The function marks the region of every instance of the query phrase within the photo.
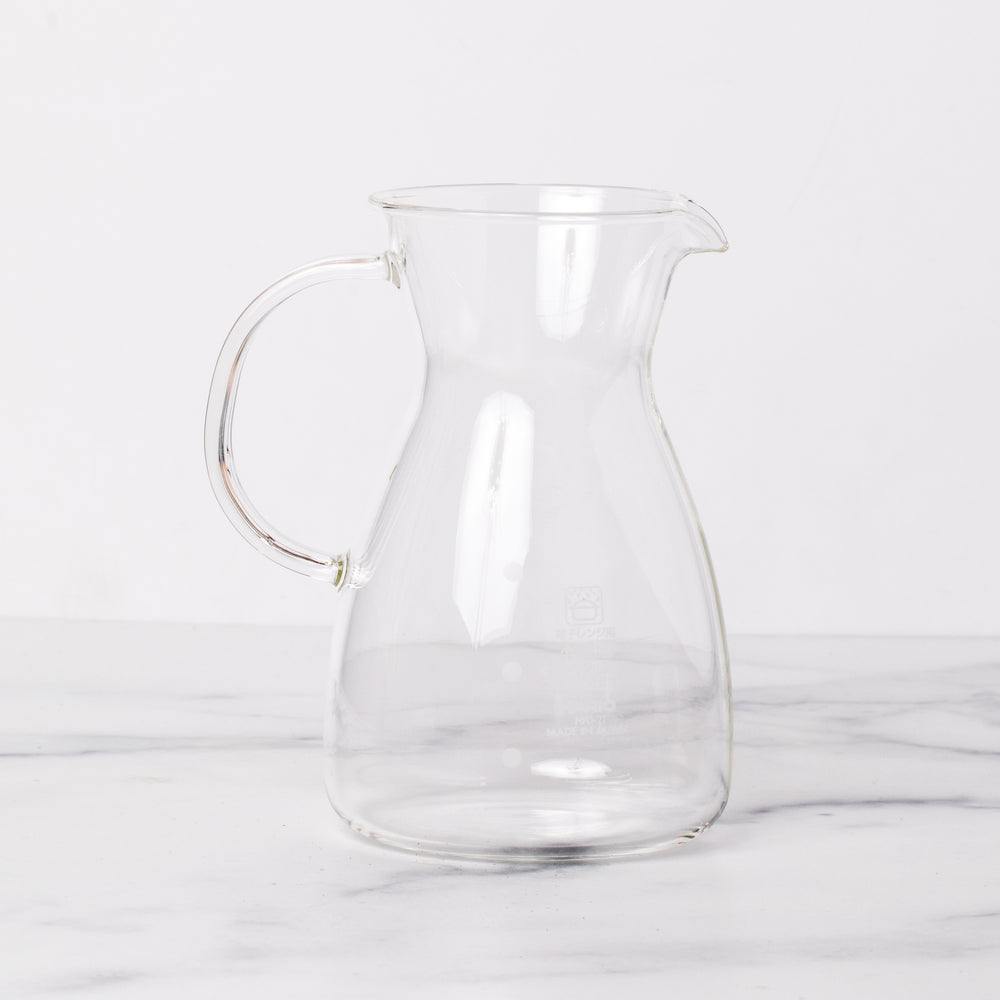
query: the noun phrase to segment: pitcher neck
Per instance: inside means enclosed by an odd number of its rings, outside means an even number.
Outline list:
[[[594,222],[529,224],[473,218],[393,218],[390,245],[409,287],[429,357],[445,360],[458,359],[487,365],[522,364],[621,364],[629,357],[642,357],[652,342],[673,268],[686,252],[674,245],[657,222],[608,224]]]

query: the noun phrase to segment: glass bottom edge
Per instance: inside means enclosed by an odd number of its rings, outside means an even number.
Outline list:
[[[564,864],[596,862],[643,857],[668,851],[693,840],[714,824],[725,808],[724,799],[705,819],[694,822],[654,824],[648,821],[642,822],[627,816],[614,818],[620,823],[638,825],[643,828],[617,837],[604,830],[600,836],[583,835],[555,837],[550,834],[544,839],[516,828],[496,829],[495,836],[487,837],[481,827],[474,838],[456,835],[458,827],[453,825],[451,840],[429,831],[408,832],[404,823],[388,824],[348,815],[334,804],[334,810],[354,833],[381,846],[406,853],[446,859],[487,862],[538,864]],[[467,809],[482,811],[482,806],[470,801]]]

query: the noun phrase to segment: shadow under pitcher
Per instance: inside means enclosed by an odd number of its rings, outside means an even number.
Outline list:
[[[725,634],[712,568],[695,511],[653,397],[649,364],[660,313],[674,267],[689,253],[726,250],[726,239],[712,216],[684,196],[629,187],[498,185],[417,187],[372,195],[388,222],[389,249],[378,255],[326,259],[295,270],[262,293],[240,316],[224,344],[212,382],[204,442],[211,483],[225,513],[245,539],[275,561],[351,595],[349,623],[334,636],[331,693],[326,709],[326,785],[333,807],[354,829],[386,845],[440,856],[523,860],[613,858],[656,851],[699,834],[721,813],[728,796],[731,753],[731,698]],[[362,554],[317,552],[280,534],[252,507],[232,464],[233,409],[243,361],[262,319],[291,296],[323,281],[376,278],[412,294],[428,360],[421,406]]]

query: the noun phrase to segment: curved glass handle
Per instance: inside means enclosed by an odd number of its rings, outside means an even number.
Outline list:
[[[286,568],[341,587],[348,577],[349,552],[333,555],[319,552],[291,540],[269,525],[252,504],[242,486],[235,469],[232,445],[233,412],[242,369],[250,344],[262,321],[283,302],[307,288],[325,282],[344,278],[387,279],[399,287],[399,273],[390,253],[377,256],[333,258],[315,262],[296,269],[273,284],[253,300],[239,317],[226,338],[218,359],[211,386],[205,421],[205,452],[210,481],[222,509],[235,527],[256,549]]]

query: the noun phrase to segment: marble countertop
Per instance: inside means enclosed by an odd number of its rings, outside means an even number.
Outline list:
[[[723,818],[701,838],[659,856],[626,862],[527,866],[444,862],[384,850],[348,832],[328,807],[321,784],[320,722],[328,637],[325,629],[0,620],[0,997],[461,998],[465,1000],[696,996],[700,998],[993,997],[1000,987],[1000,639],[736,638],[732,644],[737,717],[733,794]]]

